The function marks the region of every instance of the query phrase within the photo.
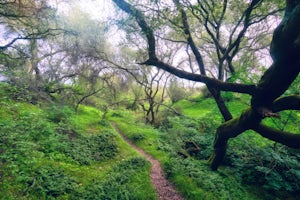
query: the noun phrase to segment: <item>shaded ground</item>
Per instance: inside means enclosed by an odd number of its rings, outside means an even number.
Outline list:
[[[119,134],[123,139],[125,141],[133,148],[137,151],[151,163],[151,171],[150,175],[151,177],[151,181],[157,193],[159,199],[162,200],[184,200],[174,188],[172,185],[164,176],[162,168],[158,160],[157,160],[140,148],[138,147],[124,136],[118,128],[116,124],[112,122],[112,124],[114,128]]]

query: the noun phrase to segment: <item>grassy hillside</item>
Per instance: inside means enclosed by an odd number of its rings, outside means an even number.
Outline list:
[[[156,194],[150,182],[149,172],[150,164],[133,150],[114,130],[110,124],[112,122],[116,123],[123,134],[140,147],[160,161],[163,166],[167,178],[172,181],[180,193],[187,199],[238,199],[300,199],[300,152],[269,141],[250,131],[230,140],[224,163],[217,172],[211,171],[208,162],[211,153],[215,130],[222,121],[217,108],[212,99],[204,99],[200,97],[179,101],[174,107],[182,112],[183,116],[175,116],[170,113],[162,115],[160,127],[156,128],[144,124],[141,120],[140,113],[122,109],[111,110],[104,116],[102,112],[92,107],[86,106],[80,106],[77,114],[68,106],[58,104],[44,105],[33,105],[11,95],[9,86],[1,84],[0,91],[0,199],[148,199],[156,199]],[[265,121],[270,125],[299,132],[299,119],[291,117],[293,113],[282,113],[283,121]],[[236,117],[247,104],[242,100],[226,102]],[[295,126],[285,126],[287,121]]]
[[[139,122],[137,114],[129,111],[114,111],[110,113],[109,118],[117,123],[122,132],[131,140],[161,161],[167,176],[175,185],[180,192],[184,195],[186,199],[299,199],[300,163],[299,150],[290,149],[270,141],[251,131],[245,133],[236,138],[230,140],[227,155],[224,161],[224,165],[216,172],[211,171],[208,164],[208,160],[211,154],[215,130],[222,121],[217,108],[212,99],[203,99],[198,97],[190,100],[182,100],[175,105],[176,109],[181,110],[184,116],[175,116],[169,115],[163,122],[162,126],[157,130],[152,127]],[[228,102],[228,106],[236,117],[246,106],[247,99],[236,102]],[[265,122],[275,127],[275,121]],[[298,123],[297,119],[294,124]]]
[[[163,164],[166,175],[174,184],[180,192],[184,195],[186,199],[260,199],[261,195],[258,194],[246,185],[241,184],[239,180],[232,174],[230,170],[223,168],[218,172],[212,172],[209,167],[206,159],[197,159],[191,156],[185,159],[181,157],[179,153],[186,153],[183,146],[182,137],[187,137],[184,132],[188,133],[191,140],[195,139],[196,137],[207,140],[207,149],[203,149],[203,153],[207,156],[211,153],[211,142],[213,137],[205,138],[194,131],[195,136],[190,133],[192,124],[196,125],[197,122],[193,121],[190,119],[185,122],[184,122],[178,118],[173,118],[172,125],[176,126],[173,130],[169,129],[169,132],[165,131],[158,131],[150,126],[139,123],[134,118],[134,114],[127,111],[119,111],[117,112],[112,112],[110,119],[116,122],[123,133],[140,147],[144,149],[158,159]],[[191,124],[186,124],[187,121]]]
[[[149,179],[149,172],[150,164],[141,157],[118,136],[107,121],[101,120],[101,112],[91,107],[81,106],[77,114],[66,106],[54,105],[39,107],[26,103],[13,101],[8,98],[1,98],[0,104],[0,199],[105,199],[155,199],[156,195]]]

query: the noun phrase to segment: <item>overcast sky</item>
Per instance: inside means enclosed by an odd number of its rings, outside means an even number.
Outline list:
[[[94,19],[105,20],[110,17],[113,16],[113,6],[111,0],[75,0],[63,1],[59,3],[58,2],[58,1],[53,0],[53,1],[52,5],[57,8],[59,13],[63,13],[70,12],[72,11],[72,7],[79,7],[84,11],[88,13]]]

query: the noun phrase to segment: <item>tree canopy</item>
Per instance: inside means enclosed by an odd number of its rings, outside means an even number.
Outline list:
[[[115,4],[132,18],[139,27],[140,35],[148,46],[144,49],[147,54],[147,58],[139,63],[143,65],[148,65],[157,67],[185,79],[204,83],[212,94],[224,118],[225,122],[218,127],[214,144],[214,152],[211,158],[211,166],[213,170],[217,169],[225,154],[228,139],[235,137],[247,130],[251,129],[269,139],[294,148],[300,148],[300,135],[276,130],[261,124],[262,120],[267,117],[279,117],[278,112],[284,110],[300,110],[300,99],[298,95],[282,96],[299,74],[300,45],[299,41],[300,35],[300,0],[287,0],[284,17],[273,33],[270,51],[272,58],[272,64],[263,74],[258,83],[246,84],[238,82],[230,82],[225,79],[225,72],[234,75],[237,68],[234,64],[234,60],[242,57],[239,53],[254,41],[249,34],[252,27],[260,23],[272,23],[265,20],[277,13],[281,10],[281,6],[271,1],[257,0],[236,2],[232,1],[181,1],[177,0],[169,1],[151,1],[142,5],[136,1],[112,0]],[[187,44],[188,54],[195,58],[189,69],[194,69],[194,65],[198,67],[197,71],[193,70],[187,71],[184,66],[177,66],[172,63],[165,62],[160,54],[161,45],[170,42]],[[239,117],[233,119],[229,109],[225,106],[220,91],[224,91],[247,94],[251,96],[251,106],[242,112]],[[205,47],[214,46],[213,52],[217,57],[215,67],[217,73],[207,74],[211,66],[207,63]],[[260,45],[266,45],[256,42],[253,46],[256,53]],[[246,52],[251,50],[246,48]]]
[[[211,0],[171,0],[165,1],[111,0],[118,8],[118,15],[111,21],[115,23],[110,27],[107,22],[94,20],[86,13],[75,7],[72,8],[73,14],[57,15],[57,10],[47,1],[5,1],[0,3],[0,24],[5,36],[0,45],[0,71],[17,85],[21,85],[38,94],[31,102],[35,103],[37,98],[55,99],[64,91],[60,98],[72,102],[76,107],[92,95],[110,94],[105,97],[110,104],[118,101],[116,90],[126,90],[126,83],[135,80],[144,88],[144,99],[140,98],[140,91],[136,90],[135,99],[131,106],[139,102],[149,123],[155,124],[156,113],[164,101],[167,94],[166,86],[171,85],[178,87],[178,83],[167,81],[174,80],[169,74],[191,81],[205,84],[219,109],[224,121],[217,129],[214,144],[215,149],[210,161],[212,169],[217,169],[225,154],[228,140],[248,130],[252,130],[269,139],[294,148],[300,148],[300,134],[286,132],[268,127],[262,123],[264,118],[280,118],[279,112],[286,110],[299,110],[300,104],[299,92],[285,92],[299,75],[300,41],[300,0],[277,1],[265,0],[236,1],[232,0],[215,1]],[[224,93],[237,93],[250,95],[249,108],[241,111],[240,116],[234,118],[224,99]],[[109,41],[107,34],[111,28],[118,31],[120,41]]]
[[[152,186],[164,187],[153,182],[153,178],[168,184],[150,168],[160,162],[164,168],[157,171],[165,176],[185,199],[300,199],[300,75],[300,0],[85,0],[1,0],[0,8],[0,196],[6,199],[36,199],[41,197],[71,199],[153,199],[160,198],[160,193],[154,190]],[[157,158],[157,163],[134,157],[141,156],[132,149],[137,145],[148,153],[145,158]]]

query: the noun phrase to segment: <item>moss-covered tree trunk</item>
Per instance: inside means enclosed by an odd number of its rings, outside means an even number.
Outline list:
[[[248,110],[244,111],[239,118],[236,118],[222,124],[217,130],[214,145],[214,152],[211,158],[211,166],[213,170],[216,170],[222,161],[226,151],[226,145],[228,140],[240,134],[249,129],[255,130],[264,137],[291,147],[300,148],[300,135],[299,135],[278,131],[260,124],[261,120],[266,117],[279,117],[276,108],[282,99],[275,100],[282,95],[296,78],[298,76],[300,68],[300,0],[288,0],[286,10],[285,17],[274,32],[270,52],[274,62],[261,78],[252,97],[251,106]],[[294,109],[299,110],[300,104],[299,97],[292,96],[290,97],[285,97],[285,104],[281,103],[281,110]]]
[[[216,170],[221,163],[226,152],[227,143],[229,139],[237,136],[247,130],[251,129],[259,133],[264,137],[291,147],[300,148],[300,135],[283,132],[261,125],[260,121],[267,117],[279,117],[277,111],[292,109],[299,110],[300,106],[299,96],[291,96],[279,98],[287,89],[299,74],[300,64],[300,0],[286,0],[286,6],[285,15],[281,23],[274,32],[270,50],[271,55],[273,59],[273,63],[267,71],[266,71],[257,85],[249,85],[238,83],[230,83],[207,76],[200,51],[193,39],[188,22],[188,16],[182,6],[181,1],[173,0],[177,10],[181,15],[181,22],[180,26],[185,34],[186,43],[190,46],[192,50],[199,68],[200,74],[188,72],[164,62],[156,55],[156,37],[152,28],[147,22],[146,17],[133,3],[129,3],[125,0],[112,0],[118,7],[130,15],[133,16],[140,28],[148,44],[148,59],[141,64],[154,66],[171,73],[176,76],[185,79],[206,84],[213,96],[226,122],[218,127],[214,143],[214,152],[210,159],[212,169]],[[238,118],[232,119],[231,114],[222,100],[220,96],[220,91],[228,91],[248,94],[252,96],[251,107],[244,111]],[[242,19],[245,27],[238,36],[238,40],[233,43],[228,52],[235,48],[235,54],[238,52],[240,43],[246,31],[249,24],[253,23],[251,14],[254,9],[261,5],[261,0],[254,0],[249,2],[248,8],[244,11]]]

